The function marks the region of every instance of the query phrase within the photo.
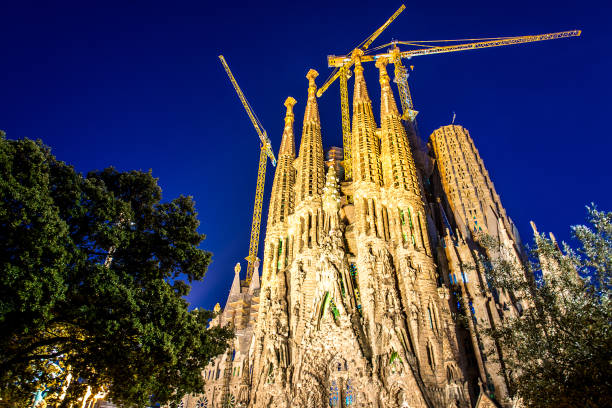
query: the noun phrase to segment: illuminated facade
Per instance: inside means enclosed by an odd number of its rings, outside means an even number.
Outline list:
[[[488,289],[477,259],[482,254],[520,260],[520,242],[513,222],[508,218],[468,131],[459,126],[445,126],[432,133],[428,156],[415,161],[415,147],[411,141],[412,124],[403,120],[392,91],[385,61],[378,60],[380,91],[380,127],[376,122],[361,63],[356,58],[352,126],[352,181],[338,177],[338,163],[332,158],[324,161],[323,138],[316,97],[315,70],[308,71],[308,91],[298,157],[295,156],[293,98],[287,98],[285,123],[270,202],[260,279],[257,269],[250,285],[240,280],[238,267],[225,308],[211,324],[217,325],[232,324],[238,332],[232,350],[214,360],[203,374],[207,383],[203,394],[183,398],[183,408],[202,408],[228,406],[269,407],[452,407],[495,406],[492,400],[507,406],[507,379],[498,363],[486,356],[484,350],[496,347],[482,339],[481,329],[499,323],[506,315],[520,313],[521,305],[514,305],[507,294]],[[484,253],[477,243],[480,231],[499,237],[500,247],[497,253]],[[469,323],[461,325],[457,315],[465,315]]]

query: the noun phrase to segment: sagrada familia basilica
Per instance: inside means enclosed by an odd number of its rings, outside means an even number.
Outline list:
[[[455,124],[435,129],[427,146],[421,145],[412,122],[402,118],[392,91],[385,61],[379,60],[380,106],[374,106],[368,92],[362,65],[356,58],[352,113],[351,178],[346,177],[335,147],[325,160],[314,70],[308,71],[308,93],[297,157],[294,130],[294,98],[287,97],[285,123],[269,206],[263,258],[251,280],[241,279],[238,264],[227,301],[211,325],[232,325],[237,333],[230,351],[212,361],[203,374],[207,383],[202,394],[183,397],[182,408],[237,407],[350,407],[455,408],[513,406],[507,397],[509,373],[504,370],[502,352],[482,334],[485,328],[499,324],[504,318],[520,314],[523,306],[514,302],[509,294],[488,286],[480,258],[502,257],[519,262],[522,257],[517,229],[507,215],[468,130]],[[483,233],[498,238],[498,250],[485,250],[478,242]],[[375,122],[373,108],[380,108],[380,125]]]

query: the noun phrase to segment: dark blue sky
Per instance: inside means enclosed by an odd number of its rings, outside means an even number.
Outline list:
[[[307,87],[306,73],[310,67],[320,71],[319,86],[328,75],[326,55],[346,53],[376,29],[400,6],[400,1],[246,2],[127,1],[119,2],[54,2],[4,1],[0,6],[0,127],[12,138],[39,138],[52,147],[55,155],[83,172],[112,165],[121,170],[152,168],[167,200],[184,193],[195,196],[203,233],[208,235],[202,246],[215,254],[205,281],[195,284],[189,299],[197,306],[212,307],[218,300],[223,304],[233,276],[233,265],[247,255],[258,158],[258,139],[216,56],[222,52],[278,151],[283,124],[283,102],[289,94],[298,100],[295,131],[299,141]],[[459,53],[417,57],[409,63],[415,67],[410,80],[421,132],[426,139],[435,128],[449,123],[455,110],[458,123],[469,129],[506,208],[526,241],[530,239],[529,220],[534,220],[543,231],[554,231],[560,239],[569,240],[569,225],[584,221],[584,205],[593,201],[606,210],[612,209],[611,174],[611,114],[612,76],[610,2],[519,1],[487,2],[460,1],[406,2],[407,9],[373,45],[398,40],[428,40],[520,35],[582,29],[582,37]],[[319,100],[325,147],[341,144],[339,92],[336,84]],[[379,111],[377,69],[368,64],[366,74],[375,112]],[[269,196],[273,172],[269,165],[265,201]]]

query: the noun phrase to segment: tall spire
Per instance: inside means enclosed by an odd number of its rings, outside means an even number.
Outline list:
[[[382,182],[381,171],[378,157],[379,153],[378,148],[378,143],[376,137],[376,124],[374,118],[371,101],[369,97],[363,73],[363,67],[358,55],[355,61],[355,83],[353,99],[352,154],[352,169],[354,181],[363,181],[375,183],[380,185]]]
[[[293,128],[294,120],[293,106],[296,104],[296,100],[290,96],[285,100],[284,105],[287,109],[285,119],[285,124],[278,159],[278,164],[276,168],[272,190],[268,216],[268,231],[275,225],[286,220],[288,215],[292,213],[294,200],[293,195],[293,189],[295,181],[295,170],[293,167],[293,162],[295,158],[295,141]]]
[[[296,204],[300,203],[310,197],[315,197],[321,195],[325,178],[321,127],[316,96],[316,88],[315,79],[318,75],[317,71],[311,69],[306,76],[309,80],[308,97],[303,124],[303,129],[299,152],[297,171],[296,190]]]
[[[228,302],[231,297],[239,294],[240,292],[240,276],[239,276],[241,269],[240,263],[237,263],[234,268],[235,273],[231,288],[230,287],[230,292],[228,296]]]
[[[356,54],[354,73],[355,71],[355,83],[353,99],[353,103],[355,104],[358,102],[369,102],[371,103],[363,74],[364,69],[361,63],[360,56],[362,54]]]
[[[384,179],[384,186],[409,191],[420,197],[420,189],[414,161],[407,137],[394,97],[386,67],[388,60],[380,59],[375,63],[380,73],[379,79],[381,90],[381,157]]]
[[[377,60],[375,65],[379,70],[380,75],[379,80],[381,87],[381,117],[388,115],[395,115],[399,116],[399,113],[390,84],[390,79],[387,72],[386,67],[388,63],[387,59],[382,58]]]
[[[285,125],[280,148],[279,153],[279,158],[283,155],[289,155],[293,160],[295,157],[295,141],[293,127],[295,117],[293,111],[293,106],[298,102],[292,97],[290,96],[285,100],[284,105],[286,108]]]
[[[316,98],[316,88],[315,78],[319,75],[317,71],[313,69],[310,69],[305,77],[309,80],[308,93],[308,97],[306,109],[304,119],[304,125],[308,122],[319,125],[320,127],[320,119],[318,110],[318,106]]]

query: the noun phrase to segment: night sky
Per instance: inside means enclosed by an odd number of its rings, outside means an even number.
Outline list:
[[[183,194],[194,196],[201,221],[200,231],[208,236],[201,246],[215,254],[205,280],[195,284],[189,298],[193,305],[211,308],[218,300],[223,305],[233,278],[233,266],[247,256],[259,151],[258,138],[217,57],[223,53],[278,152],[283,127],[284,101],[289,94],[297,99],[295,132],[299,143],[307,89],[306,72],[313,67],[320,73],[317,83],[321,86],[330,71],[325,60],[328,54],[345,54],[379,27],[402,3],[398,1],[265,2],[107,1],[52,2],[6,1],[0,3],[0,126],[10,138],[41,138],[57,156],[83,172],[112,165],[120,170],[151,169],[161,185],[165,201]],[[505,207],[526,242],[531,240],[530,220],[534,220],[541,231],[553,231],[559,239],[569,240],[569,226],[584,221],[586,203],[595,202],[600,209],[611,210],[611,117],[612,73],[610,3],[547,1],[478,2],[456,1],[406,2],[407,8],[372,46],[397,40],[429,40],[522,35],[581,29],[582,37],[513,46],[413,58],[407,65],[414,65],[410,83],[422,136],[427,139],[434,129],[451,122],[453,110],[457,115],[456,123],[469,129]],[[342,145],[338,84],[333,85],[319,101],[324,146]],[[371,63],[366,66],[366,77],[376,116],[379,111],[378,71]],[[270,192],[274,169],[268,165],[265,209]]]

